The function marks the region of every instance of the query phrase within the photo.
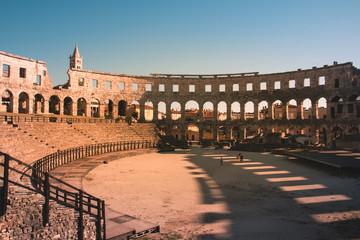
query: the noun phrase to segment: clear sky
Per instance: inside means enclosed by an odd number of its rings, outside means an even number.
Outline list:
[[[63,0],[59,1],[23,0],[4,1],[0,3],[1,9],[0,19],[1,25],[0,50],[14,54],[47,62],[49,73],[55,85],[65,83],[68,78],[66,73],[69,65],[69,57],[77,41],[80,53],[84,58],[83,69],[128,74],[148,75],[152,73],[227,73],[250,72],[270,73],[296,70],[300,68],[305,69],[326,64],[331,65],[335,60],[340,63],[352,61],[356,67],[360,67],[360,13],[360,0],[242,0],[113,0],[93,1]]]

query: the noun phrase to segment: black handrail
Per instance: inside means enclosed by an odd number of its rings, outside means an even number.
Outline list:
[[[9,115],[0,115],[0,119],[1,121],[14,122],[47,122],[68,123],[112,123],[125,122],[125,120],[120,118],[116,119],[91,118],[77,118],[58,116],[41,116],[31,115],[27,116]]]
[[[5,214],[7,209],[8,187],[10,183],[29,190],[40,193],[44,196],[45,200],[43,207],[43,225],[45,226],[49,221],[49,200],[53,200],[60,204],[74,209],[80,212],[88,214],[96,218],[96,235],[97,239],[106,239],[105,226],[105,203],[104,201],[70,185],[52,176],[48,172],[43,172],[19,160],[12,157],[5,153],[0,152],[0,155],[4,156],[4,162],[0,163],[4,169],[4,174],[0,177],[3,181],[3,187],[0,193],[0,214],[1,216]],[[34,189],[15,181],[9,179],[9,170],[13,171],[29,178],[34,186]],[[33,171],[31,175],[10,166],[10,161],[13,161]],[[78,224],[78,239],[83,239],[83,225],[82,214],[80,214]],[[75,190],[75,192],[68,191],[61,188],[50,183],[50,178]]]

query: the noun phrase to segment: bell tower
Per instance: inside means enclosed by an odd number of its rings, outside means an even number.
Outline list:
[[[83,58],[84,57],[80,56],[77,44],[77,42],[72,56],[70,54],[69,60],[70,58],[70,69],[74,69],[72,68],[78,69],[82,69],[82,62]]]

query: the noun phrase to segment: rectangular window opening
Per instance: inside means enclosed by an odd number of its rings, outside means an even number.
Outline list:
[[[233,92],[238,92],[239,90],[239,84],[233,84]]]
[[[19,77],[22,78],[26,78],[26,69],[24,68],[20,68],[19,73]]]
[[[152,90],[152,85],[149,83],[148,82],[145,86],[147,92],[151,92]]]
[[[253,89],[253,84],[251,83],[247,83],[246,88],[247,91],[252,91]]]
[[[219,87],[219,92],[225,92],[226,88],[225,84],[220,84]]]
[[[274,84],[274,89],[276,90],[277,89],[281,89],[281,82],[279,81],[275,81]]]
[[[261,82],[260,85],[260,90],[267,90],[267,86],[266,82]]]
[[[164,92],[165,90],[165,85],[163,84],[159,84],[159,92]]]
[[[3,72],[2,76],[5,77],[10,77],[10,66],[6,64],[3,64]]]
[[[173,92],[179,92],[179,85],[177,84],[173,84]]]
[[[111,89],[111,81],[106,81],[106,89]]]
[[[36,78],[36,85],[41,85],[41,75],[37,75]]]
[[[310,78],[305,78],[304,81],[304,87],[310,87]]]
[[[125,83],[123,82],[119,82],[119,90],[125,90]]]
[[[189,85],[189,92],[195,92],[195,85]]]
[[[209,85],[205,85],[205,92],[212,92],[212,86],[208,84]]]
[[[84,78],[79,78],[78,82],[78,86],[84,86]]]
[[[325,76],[320,76],[318,80],[318,85],[325,85]]]
[[[95,79],[93,79],[92,82],[92,86],[93,88],[97,88],[98,86],[98,81]]]
[[[295,88],[296,86],[296,84],[295,80],[290,80],[289,83],[289,88]]]
[[[133,91],[138,91],[138,83],[133,83]]]

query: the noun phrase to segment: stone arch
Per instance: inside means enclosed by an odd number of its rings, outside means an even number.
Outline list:
[[[316,103],[317,118],[322,119],[326,118],[327,116],[327,101],[325,97],[322,97],[318,99]]]
[[[258,112],[259,120],[261,120],[268,119],[269,117],[269,109],[268,102],[264,100],[262,101],[258,104]]]
[[[343,99],[339,96],[334,96],[330,101],[330,114],[331,118],[340,117],[342,115],[343,111],[343,107],[342,102],[343,104]]]
[[[181,105],[180,103],[175,101],[176,102],[172,102],[170,106],[171,114],[171,119],[173,120],[177,120],[181,118]]]
[[[237,126],[233,126],[231,130],[231,139],[237,139],[235,140],[241,139],[241,132],[239,127]]]
[[[241,117],[241,106],[239,102],[236,101],[231,104],[231,120],[239,120]]]
[[[244,138],[246,139],[250,138],[255,137],[256,133],[256,129],[255,128],[251,126],[247,126],[244,130]]]
[[[33,97],[35,98],[34,107],[34,113],[38,114],[39,113],[44,113],[45,107],[45,101],[44,97],[40,94],[37,94]]]
[[[199,130],[198,126],[197,126],[194,124],[190,124],[187,126],[186,133],[186,137],[188,141],[199,141]]]
[[[166,103],[162,101],[161,100],[158,104],[158,119],[161,120],[166,119]]]
[[[126,116],[127,106],[127,102],[124,100],[120,100],[118,103],[118,116]]]
[[[311,119],[312,117],[312,103],[310,99],[308,98],[307,98],[303,100],[301,104],[302,117],[300,118],[305,119]]]
[[[191,122],[195,122],[199,121],[199,105],[196,101],[192,100],[186,102],[185,107],[185,121]]]
[[[131,117],[136,118],[134,119],[139,119],[140,115],[140,103],[137,101],[135,100],[131,102],[131,107],[130,111]]]
[[[204,120],[213,120],[214,118],[214,106],[212,102],[208,101],[203,104],[203,116]]]
[[[14,100],[12,92],[8,90],[5,90],[4,92],[3,90],[1,104],[4,105],[5,105],[5,111],[8,112],[13,112],[13,100]]]
[[[56,95],[52,95],[49,100],[49,113],[51,113],[59,115],[60,113],[60,100],[58,96]]]
[[[360,98],[359,94],[353,94],[348,98],[347,113],[350,114],[354,114],[358,119],[360,116]]]
[[[296,119],[297,117],[297,103],[295,99],[292,99],[287,102],[287,109],[286,113],[287,111],[287,116],[286,118],[290,120],[291,119]]]
[[[114,118],[113,117],[113,111],[114,105],[112,100],[108,99],[106,99],[104,103],[104,114],[105,118],[110,119]]]
[[[100,117],[100,101],[98,99],[94,98],[92,98],[91,101],[91,117],[98,118]]]
[[[221,141],[226,140],[226,133],[227,129],[226,126],[222,125],[220,126],[218,126],[217,129],[217,141]]]
[[[144,110],[145,117],[145,121],[152,121],[154,116],[154,106],[152,102],[150,101],[146,101],[144,105],[145,109]]]
[[[220,101],[217,106],[217,120],[219,121],[223,121],[227,120],[227,103],[224,101]]]
[[[73,100],[69,97],[65,97],[64,100],[64,115],[72,115],[73,109]]]
[[[207,125],[205,125],[203,129],[203,139],[207,139],[208,140],[213,139],[214,133],[214,129],[213,125],[209,124]]]
[[[175,139],[180,140],[181,140],[181,128],[179,126],[175,125],[171,128],[171,134]]]
[[[336,139],[342,136],[343,132],[343,129],[338,126],[335,126],[332,130],[332,139]]]
[[[251,101],[249,101],[245,103],[245,120],[252,119],[254,118],[254,103]]]
[[[21,113],[27,113],[25,114],[29,113],[29,95],[27,93],[23,92],[22,91],[19,95],[19,101],[18,112]]]
[[[77,116],[87,116],[87,103],[85,99],[81,97],[77,101]]]
[[[277,100],[272,103],[273,107],[273,119],[283,119],[284,115],[283,117],[283,104],[281,100]]]

